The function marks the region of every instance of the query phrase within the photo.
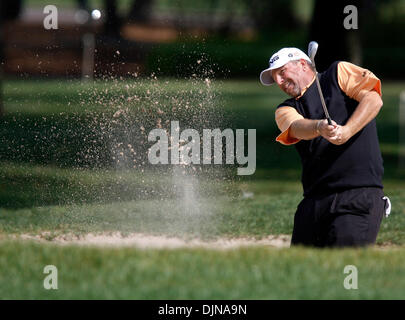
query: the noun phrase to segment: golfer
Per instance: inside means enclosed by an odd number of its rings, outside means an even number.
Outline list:
[[[382,179],[384,168],[378,140],[375,118],[383,104],[381,97],[381,82],[372,72],[347,62],[333,62],[326,71],[318,74],[323,95],[333,124],[329,125],[325,117],[310,58],[298,48],[283,48],[270,58],[269,68],[261,72],[260,80],[263,85],[277,84],[282,91],[291,97],[276,107],[275,118],[281,133],[275,140],[284,145],[294,145],[301,157],[304,198],[298,206],[295,215],[291,244],[321,247],[365,246],[374,244],[389,200],[384,197]]]

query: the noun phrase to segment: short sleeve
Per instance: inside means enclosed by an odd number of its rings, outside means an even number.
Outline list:
[[[287,106],[284,106],[277,109],[275,113],[275,119],[278,127],[282,133],[275,139],[282,144],[287,145],[295,144],[300,141],[300,139],[291,137],[290,134],[290,127],[293,122],[300,119],[305,118],[297,112],[295,108]]]
[[[355,100],[359,101],[363,98],[365,94],[371,91],[376,91],[381,97],[382,93],[381,88],[381,83],[380,79],[375,76],[372,72],[366,69],[360,67],[348,62],[340,62],[338,65],[338,81],[340,88],[344,91],[346,95]]]

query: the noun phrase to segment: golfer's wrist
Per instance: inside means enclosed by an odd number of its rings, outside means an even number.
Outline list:
[[[346,126],[343,126],[345,129],[347,133],[348,137],[349,138],[350,138],[356,133],[357,133],[354,129],[353,127],[348,124],[344,125]]]
[[[315,124],[315,130],[317,134],[321,135],[320,128],[320,127],[322,120],[317,120]]]

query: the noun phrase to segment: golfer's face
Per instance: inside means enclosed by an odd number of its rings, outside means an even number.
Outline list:
[[[299,85],[300,67],[299,63],[290,62],[277,69],[272,70],[272,76],[275,81],[282,91],[293,97],[296,97],[301,94],[301,89]]]

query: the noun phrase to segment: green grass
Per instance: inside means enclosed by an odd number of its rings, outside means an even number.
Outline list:
[[[83,234],[93,232],[110,232],[119,231],[125,234],[136,232],[205,238],[251,236],[260,238],[272,234],[290,234],[292,230],[293,215],[301,197],[301,187],[298,181],[261,179],[248,181],[212,179],[212,171],[209,176],[194,176],[189,180],[173,181],[172,173],[161,174],[154,172],[139,173],[128,171],[121,172],[105,170],[100,171],[51,168],[25,165],[20,167],[3,163],[1,169],[0,198],[3,204],[0,217],[0,234],[36,234],[51,231],[51,238],[65,233]],[[378,239],[379,244],[388,243],[400,245],[405,244],[405,189],[403,183],[394,180],[386,182],[385,192],[391,197],[393,205],[392,215],[388,219],[384,219]],[[180,182],[193,183],[196,199],[188,199],[184,195],[185,189],[175,185]],[[253,193],[252,197],[243,197],[248,193]]]
[[[77,205],[50,206],[18,209],[3,209],[0,219],[0,233],[7,234],[21,234],[25,233],[36,234],[51,231],[51,237],[69,233],[80,234],[118,231],[127,234],[135,232],[176,236],[209,238],[224,237],[253,236],[260,238],[272,234],[291,234],[294,208],[298,204],[299,196],[290,192],[286,194],[257,195],[252,199],[244,199],[240,197],[209,197],[197,199],[191,205],[181,198],[157,200],[137,200],[104,204],[97,203]]]
[[[131,248],[96,248],[65,246],[16,240],[12,236],[46,234],[47,241],[64,234],[106,233],[119,231],[126,235],[134,232],[209,239],[221,237],[265,237],[271,234],[291,234],[295,209],[302,196],[299,159],[293,147],[286,147],[273,142],[278,130],[274,122],[274,107],[285,98],[277,88],[264,88],[256,81],[214,81],[209,87],[201,80],[139,79],[112,81],[101,81],[85,84],[75,81],[59,81],[9,80],[4,85],[5,116],[0,119],[0,265],[0,298],[59,299],[309,299],[401,299],[405,280],[400,271],[405,259],[403,248],[405,241],[405,170],[397,168],[398,146],[398,96],[405,83],[383,83],[384,105],[377,120],[386,173],[384,178],[385,192],[392,199],[393,211],[389,218],[383,220],[377,241],[378,245],[388,245],[387,249],[348,250],[272,249],[263,247],[219,251],[206,249],[142,250]],[[154,168],[146,165],[134,166],[111,159],[121,150],[111,147],[136,137],[141,125],[147,130],[155,126],[158,119],[179,119],[182,127],[257,128],[257,170],[253,176],[236,177],[236,167],[201,167],[202,171],[175,174],[166,167]],[[59,291],[46,291],[42,286],[44,265],[55,264],[59,270]],[[359,268],[359,290],[348,291],[343,288],[343,267],[350,263]],[[187,182],[196,192],[189,193],[180,186]],[[123,117],[114,117],[115,112],[127,108]],[[147,150],[145,145],[136,145],[139,154]],[[187,105],[200,107],[190,113]]]
[[[405,255],[403,250],[320,250],[300,248],[277,250],[262,247],[222,251],[199,249],[157,250],[138,250],[130,248],[112,249],[105,248],[67,247],[5,241],[0,244],[0,267],[3,271],[0,277],[0,297],[4,299],[403,299],[403,290],[405,283],[401,266],[405,264]],[[42,271],[46,265],[55,265],[58,269],[58,290],[46,290],[42,287],[45,276]],[[358,290],[346,290],[342,284],[346,276],[343,272],[345,265],[355,265],[358,271]]]

